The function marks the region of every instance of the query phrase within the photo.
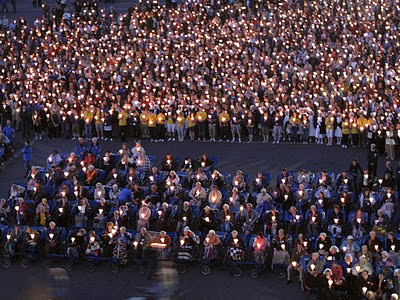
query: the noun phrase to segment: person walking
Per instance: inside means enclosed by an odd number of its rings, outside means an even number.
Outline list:
[[[22,150],[24,163],[25,173],[25,177],[28,176],[29,173],[31,168],[32,153],[32,149],[29,141],[27,139],[25,142],[25,146]]]

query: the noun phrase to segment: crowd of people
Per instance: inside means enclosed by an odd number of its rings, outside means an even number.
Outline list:
[[[294,280],[295,272],[299,272],[301,286],[333,299],[340,296],[363,297],[370,299],[388,299],[399,291],[400,219],[397,190],[400,183],[400,166],[392,166],[390,161],[386,162],[383,178],[378,176],[371,160],[364,169],[355,159],[350,163],[349,168],[336,175],[325,170],[315,173],[305,170],[292,171],[284,168],[276,177],[262,170],[252,177],[239,170],[233,175],[219,171],[217,167],[219,159],[204,154],[200,157],[175,157],[167,152],[159,167],[155,167],[155,157],[149,155],[138,141],[131,149],[125,142],[116,153],[105,151],[96,137],[87,142],[81,137],[72,153],[60,154],[56,149],[49,155],[45,167],[32,166],[25,183],[16,183],[11,187],[8,199],[0,200],[0,221],[3,225],[2,248],[5,254],[11,257],[18,253],[62,254],[78,258],[89,256],[117,259],[122,266],[141,259],[172,260],[190,262],[196,259],[217,264],[222,261],[234,265],[239,261],[257,265],[257,270],[286,268],[288,284]],[[372,144],[369,157],[377,151]]]
[[[318,291],[330,299],[345,294],[354,297],[397,299],[399,287],[398,253],[399,211],[397,192],[400,184],[399,168],[390,164],[395,158],[400,133],[399,90],[399,11],[396,1],[283,1],[209,1],[167,2],[166,7],[154,2],[141,2],[123,14],[112,9],[100,10],[95,0],[84,2],[76,1],[73,10],[59,1],[52,11],[44,4],[44,15],[29,25],[23,18],[16,20],[1,19],[0,48],[1,147],[10,154],[17,130],[26,138],[59,138],[78,140],[77,149],[65,156],[54,149],[43,168],[30,166],[31,149],[28,142],[24,150],[28,183],[12,185],[9,198],[0,201],[0,218],[4,226],[3,250],[10,255],[23,251],[38,251],[39,240],[45,240],[42,251],[48,254],[62,252],[79,257],[86,255],[116,257],[125,265],[131,257],[143,258],[147,249],[153,249],[158,259],[193,259],[194,249],[201,249],[201,257],[210,260],[244,261],[250,258],[257,264],[270,267],[286,265],[289,284],[298,270],[302,285]],[[124,143],[118,152],[103,151],[100,141],[118,138],[154,141],[246,141],[310,143],[370,148],[367,167],[363,168],[354,159],[348,169],[336,176],[324,170],[314,174],[302,169],[297,173],[283,169],[273,184],[271,174],[260,172],[253,179],[239,171],[232,177],[216,170],[217,159],[210,157],[176,159],[168,153],[158,169],[139,143],[131,149]],[[379,178],[376,172],[378,157],[386,154],[385,176]],[[47,227],[42,238],[41,227]]]
[[[399,144],[399,87],[398,60],[399,44],[398,29],[399,11],[395,1],[363,1],[361,5],[347,1],[274,1],[224,1],[192,1],[163,5],[153,2],[141,2],[136,7],[130,6],[126,13],[117,13],[113,8],[100,10],[96,1],[76,1],[73,9],[58,1],[53,10],[47,9],[42,17],[29,24],[23,19],[15,20],[2,19],[0,78],[2,104],[0,110],[3,127],[9,119],[12,127],[27,138],[33,133],[40,140],[45,132],[50,140],[59,137],[75,139],[79,137],[104,139],[127,138],[155,141],[175,140],[246,141],[309,143],[361,147],[375,143],[381,156],[386,152],[390,160],[395,158],[394,147]],[[14,135],[5,132],[0,141],[12,140]]]

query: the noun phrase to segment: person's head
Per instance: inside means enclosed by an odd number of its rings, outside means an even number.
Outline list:
[[[370,239],[373,240],[376,238],[376,232],[375,231],[371,231],[370,234]]]
[[[326,237],[326,233],[323,232],[319,234],[321,235],[319,236],[322,241],[325,241]]]
[[[147,229],[144,227],[143,226],[140,230],[141,235],[143,235],[143,236],[147,234]]]
[[[187,209],[189,208],[189,202],[187,201],[186,200],[183,204],[184,208]]]
[[[257,231],[256,236],[258,239],[262,239],[264,237],[262,232],[258,232]]]
[[[278,233],[279,237],[283,237],[285,234],[283,229],[279,229]]]
[[[237,238],[238,234],[239,233],[235,230],[234,230],[231,232],[232,238]]]
[[[246,206],[248,211],[251,211],[252,209],[252,204],[251,203],[247,203]]]
[[[25,140],[24,144],[25,142],[25,146],[30,146],[30,141],[29,140]]]
[[[160,234],[160,235],[161,238],[165,238],[166,236],[166,232],[165,231],[161,231]]]
[[[49,227],[52,229],[54,229],[56,226],[55,222],[51,221],[49,224]]]
[[[316,253],[312,253],[312,261],[314,261],[314,262],[318,260],[319,260],[319,254],[315,252]]]

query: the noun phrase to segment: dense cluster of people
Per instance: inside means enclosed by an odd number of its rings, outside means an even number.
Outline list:
[[[76,1],[73,9],[58,1],[52,12],[48,7],[42,17],[29,24],[23,19],[10,21],[2,18],[0,77],[2,103],[0,110],[3,127],[9,119],[13,127],[28,138],[32,130],[39,140],[45,131],[49,139],[60,137],[67,139],[78,137],[108,139],[132,137],[137,140],[216,140],[279,142],[284,141],[362,147],[375,142],[379,152],[393,160],[396,156],[393,150],[399,141],[399,87],[398,60],[399,44],[398,29],[399,11],[395,1],[363,1],[361,5],[347,1],[286,1],[282,2],[246,1],[191,1],[173,5],[162,6],[154,2],[141,2],[135,7],[131,6],[126,13],[116,13],[114,9],[100,10],[96,0],[86,2]],[[0,140],[11,139],[5,132]]]
[[[167,152],[159,167],[154,166],[155,157],[148,155],[138,141],[131,149],[125,142],[116,153],[105,151],[96,137],[87,142],[81,137],[72,153],[62,154],[55,150],[49,155],[45,167],[32,166],[25,183],[16,183],[10,188],[9,198],[0,200],[0,221],[3,225],[2,249],[9,256],[22,252],[40,252],[47,255],[56,253],[78,258],[88,256],[117,259],[123,265],[142,259],[189,261],[197,259],[209,262],[224,261],[228,263],[247,262],[258,266],[257,270],[287,268],[288,283],[292,282],[295,271],[299,271],[302,287],[310,288],[334,299],[339,295],[384,299],[399,291],[399,287],[400,217],[397,192],[400,181],[400,165],[396,169],[387,161],[383,177],[378,177],[372,164],[364,168],[354,159],[348,169],[336,175],[325,170],[314,174],[304,169],[297,172],[283,168],[273,183],[271,173],[259,171],[253,178],[239,170],[232,175],[217,170],[218,158],[204,154],[200,157],[175,157]],[[377,151],[372,144],[370,158]]]

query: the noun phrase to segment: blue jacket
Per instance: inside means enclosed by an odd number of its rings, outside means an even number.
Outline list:
[[[74,152],[77,156],[82,158],[86,155],[88,151],[88,146],[87,148],[86,144],[81,145],[79,142],[78,145],[75,147]]]
[[[6,125],[3,129],[3,134],[7,136],[11,143],[14,141],[15,129],[11,126]]]
[[[95,156],[97,157],[101,156],[102,152],[102,147],[98,142],[95,146],[92,142],[89,147],[89,151]]]
[[[123,188],[125,189],[122,189],[119,195],[118,200],[119,201],[123,202],[127,202],[132,200],[132,197],[133,195],[131,190],[127,188]]]
[[[25,146],[22,151],[23,155],[23,160],[26,161],[31,161],[32,159],[32,150],[31,146]]]

